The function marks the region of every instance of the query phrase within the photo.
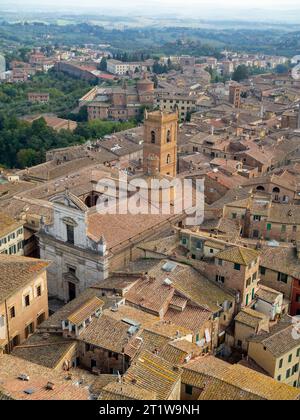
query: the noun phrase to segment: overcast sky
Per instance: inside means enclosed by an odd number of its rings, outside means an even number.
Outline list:
[[[32,10],[36,12],[44,10],[59,11],[67,12],[71,14],[81,13],[84,11],[92,11],[98,14],[107,14],[111,12],[114,14],[148,15],[159,16],[159,14],[172,14],[177,17],[180,15],[198,18],[204,18],[232,19],[237,18],[267,20],[271,19],[284,21],[286,18],[298,20],[300,15],[296,10],[300,10],[300,0],[249,0],[244,2],[240,0],[130,0],[22,0],[0,0],[0,9],[4,9],[16,12],[21,11],[29,12]]]
[[[176,6],[177,10],[179,8],[185,9],[192,7],[200,10],[203,6],[211,8],[216,7],[229,8],[238,7],[239,9],[260,8],[272,10],[274,8],[278,9],[295,8],[299,8],[299,0],[250,0],[243,3],[241,0],[172,0],[154,0],[157,3],[165,7],[172,6]],[[128,7],[131,9],[138,6],[139,7],[153,4],[153,0],[110,0],[108,2],[103,0],[50,0],[10,0],[12,1],[3,0],[4,5],[5,4],[13,3],[22,5],[24,7],[27,5],[47,6],[64,7],[70,6],[77,7],[92,7],[100,9],[110,7],[114,8],[119,7],[123,8]]]

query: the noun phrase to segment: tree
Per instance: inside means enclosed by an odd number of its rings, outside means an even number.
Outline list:
[[[154,74],[153,78],[154,88],[157,89],[159,84],[159,82],[158,78],[156,74]]]
[[[235,70],[233,74],[232,79],[237,82],[241,82],[241,81],[249,78],[249,71],[246,65],[239,65]]]
[[[285,64],[280,64],[276,66],[275,71],[278,74],[284,74],[288,72],[289,70],[289,66]]]
[[[103,57],[99,65],[99,70],[101,71],[105,71],[106,73],[107,69],[107,61],[106,57]]]
[[[31,149],[21,149],[17,154],[17,160],[21,168],[24,168],[34,166],[37,162],[37,153],[35,150]]]

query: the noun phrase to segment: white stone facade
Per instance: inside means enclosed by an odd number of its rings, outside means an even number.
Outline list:
[[[53,206],[53,224],[45,226],[39,234],[40,248],[40,254],[42,259],[49,260],[53,262],[48,269],[48,285],[49,295],[65,301],[71,300],[87,288],[108,277],[108,260],[106,256],[106,247],[103,239],[97,243],[87,236],[87,215],[88,209],[83,203],[70,193],[68,193],[52,198]],[[71,234],[67,234],[70,228]]]

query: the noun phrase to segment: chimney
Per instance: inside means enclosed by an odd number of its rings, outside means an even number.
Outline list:
[[[51,382],[48,382],[46,386],[46,389],[49,390],[54,390],[55,386],[55,384]]]

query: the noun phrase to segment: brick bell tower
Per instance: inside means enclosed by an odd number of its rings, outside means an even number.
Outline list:
[[[177,171],[177,142],[178,120],[178,112],[166,113],[159,111],[149,112],[145,111],[144,130],[144,145],[143,154],[144,170],[147,175],[153,175],[153,161],[155,157],[157,164],[157,170],[158,174],[172,177],[176,177]]]

